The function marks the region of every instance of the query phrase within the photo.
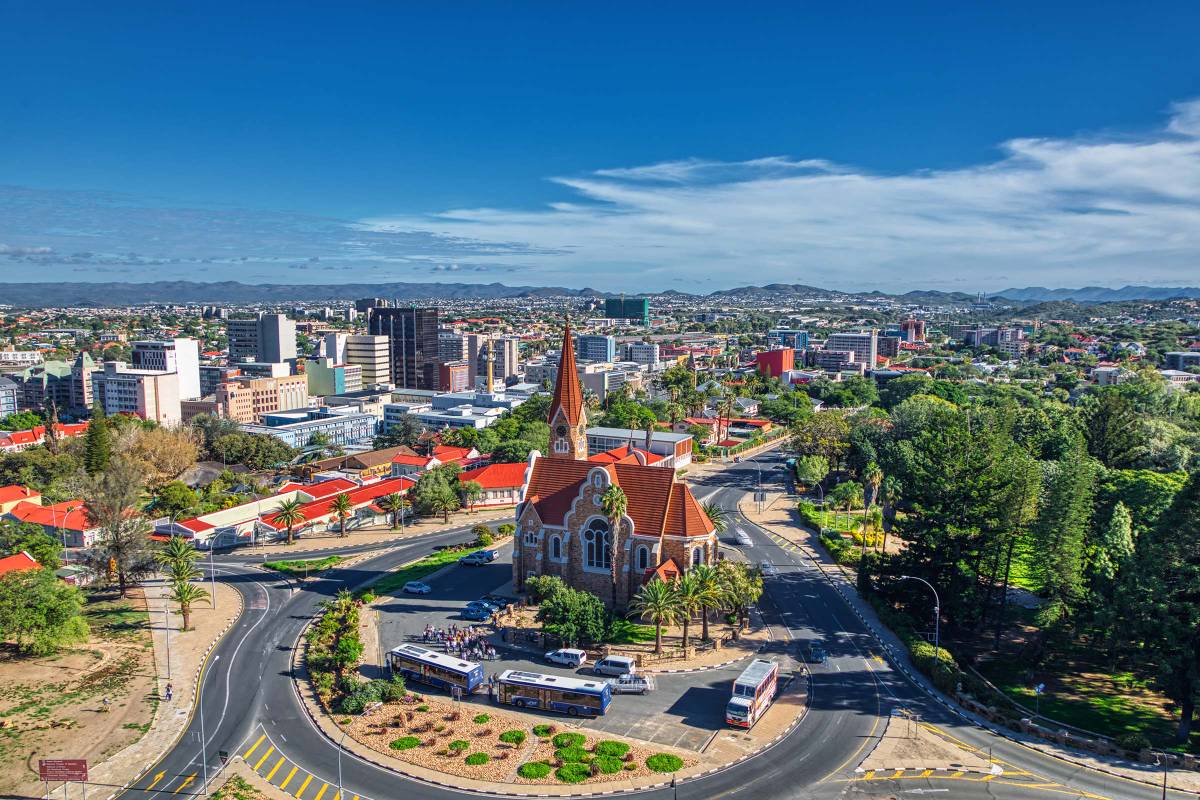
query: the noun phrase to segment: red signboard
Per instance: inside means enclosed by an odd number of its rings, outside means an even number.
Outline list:
[[[41,782],[86,782],[88,778],[88,772],[87,761],[83,759],[45,759],[39,761],[39,771]]]

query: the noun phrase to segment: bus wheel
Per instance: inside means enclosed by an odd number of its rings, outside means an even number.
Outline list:
[[[514,705],[517,707],[522,708],[525,706],[525,701],[522,699],[518,699],[514,701]]]
[[[576,707],[569,707],[567,710],[568,715],[573,717],[578,716],[579,712]]]

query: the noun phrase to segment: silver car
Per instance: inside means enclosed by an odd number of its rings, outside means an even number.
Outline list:
[[[609,680],[608,682],[614,694],[644,694],[655,689],[654,677],[650,675],[628,673]]]

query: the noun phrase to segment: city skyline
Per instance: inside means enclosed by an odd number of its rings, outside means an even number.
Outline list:
[[[1082,21],[1068,8],[963,9],[952,18],[918,3],[899,13],[764,8],[732,18],[716,7],[658,8],[623,26],[632,6],[603,15],[577,9],[348,9],[338,14],[249,12],[231,26],[227,8],[196,14],[145,9],[102,13],[85,5],[17,9],[1,38],[5,73],[23,78],[0,86],[0,97],[22,123],[0,129],[0,281],[235,280],[251,283],[454,282],[705,292],[753,283],[803,283],[847,291],[912,288],[992,292],[1012,286],[1191,285],[1200,252],[1200,87],[1193,78],[1200,59],[1187,42],[1198,12],[1172,3],[1129,10],[1101,4]]]

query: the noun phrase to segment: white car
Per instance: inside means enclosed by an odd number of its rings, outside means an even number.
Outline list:
[[[642,694],[655,689],[654,676],[628,673],[609,680],[608,682],[614,694]]]
[[[425,583],[418,581],[408,581],[402,588],[403,593],[416,594],[428,594],[432,592],[432,587]]]
[[[560,649],[548,652],[544,656],[546,661],[568,667],[581,667],[587,660],[587,654],[582,650],[571,648],[562,648]]]

